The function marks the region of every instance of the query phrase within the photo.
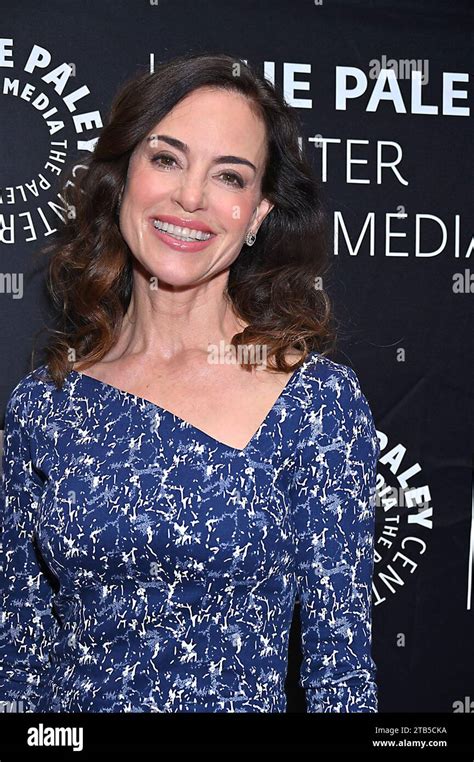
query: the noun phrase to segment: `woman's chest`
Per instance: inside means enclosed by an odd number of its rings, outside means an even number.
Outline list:
[[[101,437],[83,425],[55,436],[56,445],[36,455],[46,476],[45,487],[38,508],[38,526],[40,546],[46,560],[60,579],[106,582],[132,576],[144,580],[173,580],[228,575],[241,581],[260,577],[287,565],[291,548],[291,524],[288,498],[293,471],[291,457],[273,441],[273,449],[260,457],[257,451],[241,453],[222,448],[192,431],[153,420],[133,426],[121,424],[119,415],[111,427],[103,420]]]

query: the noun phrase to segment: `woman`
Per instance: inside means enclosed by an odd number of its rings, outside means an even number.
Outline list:
[[[331,307],[319,280],[327,264],[324,219],[316,183],[299,146],[297,117],[272,86],[241,63],[225,55],[185,55],[125,84],[113,103],[110,118],[83,173],[68,189],[69,218],[53,248],[48,283],[62,322],[46,349],[46,362],[19,381],[8,402],[5,421],[4,518],[5,615],[1,631],[1,697],[40,712],[284,712],[289,631],[295,602],[299,601],[303,652],[300,684],[306,691],[307,712],[377,712],[376,668],[371,656],[371,579],[373,568],[374,496],[378,443],[371,411],[353,370],[326,358],[333,339]]]

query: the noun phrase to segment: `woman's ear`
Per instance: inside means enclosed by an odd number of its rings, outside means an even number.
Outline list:
[[[259,203],[254,212],[252,219],[252,229],[254,233],[258,233],[257,232],[265,218],[271,211],[275,207],[272,203],[266,199],[262,199]]]

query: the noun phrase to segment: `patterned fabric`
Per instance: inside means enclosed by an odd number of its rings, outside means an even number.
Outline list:
[[[291,378],[246,448],[229,447],[155,403],[72,370],[59,390],[43,376],[44,364],[23,378],[13,390],[6,408],[1,509],[3,530],[2,577],[3,605],[0,632],[0,701],[23,701],[24,712],[285,712],[288,641],[295,600],[300,610],[303,661],[300,676],[308,712],[377,712],[376,666],[371,656],[371,582],[373,570],[376,465],[380,450],[371,411],[353,370],[313,352]]]

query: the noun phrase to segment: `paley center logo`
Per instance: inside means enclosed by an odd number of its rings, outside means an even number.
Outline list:
[[[0,190],[0,243],[12,245],[21,242],[36,242],[53,234],[58,228],[58,221],[65,222],[69,211],[58,189],[58,179],[65,170],[70,171],[78,151],[92,152],[99,136],[97,132],[103,125],[100,113],[91,102],[90,91],[86,85],[75,83],[75,65],[54,61],[51,51],[35,43],[26,54],[19,56],[14,47],[14,39],[0,38],[1,93],[3,98],[3,122],[8,149],[4,161],[7,182]],[[73,168],[73,176],[85,169],[79,162]],[[31,176],[23,175],[32,170]],[[9,114],[12,120],[9,130]]]
[[[426,551],[429,534],[433,526],[433,512],[429,485],[421,483],[419,474],[422,470],[419,463],[411,461],[406,447],[398,442],[391,444],[385,434],[377,429],[377,434],[381,448],[379,462],[384,468],[387,478],[381,472],[377,472],[376,493],[376,531],[373,582],[372,586],[374,607],[383,603],[402,588],[416,571],[422,557]],[[416,479],[418,487],[411,481]]]

